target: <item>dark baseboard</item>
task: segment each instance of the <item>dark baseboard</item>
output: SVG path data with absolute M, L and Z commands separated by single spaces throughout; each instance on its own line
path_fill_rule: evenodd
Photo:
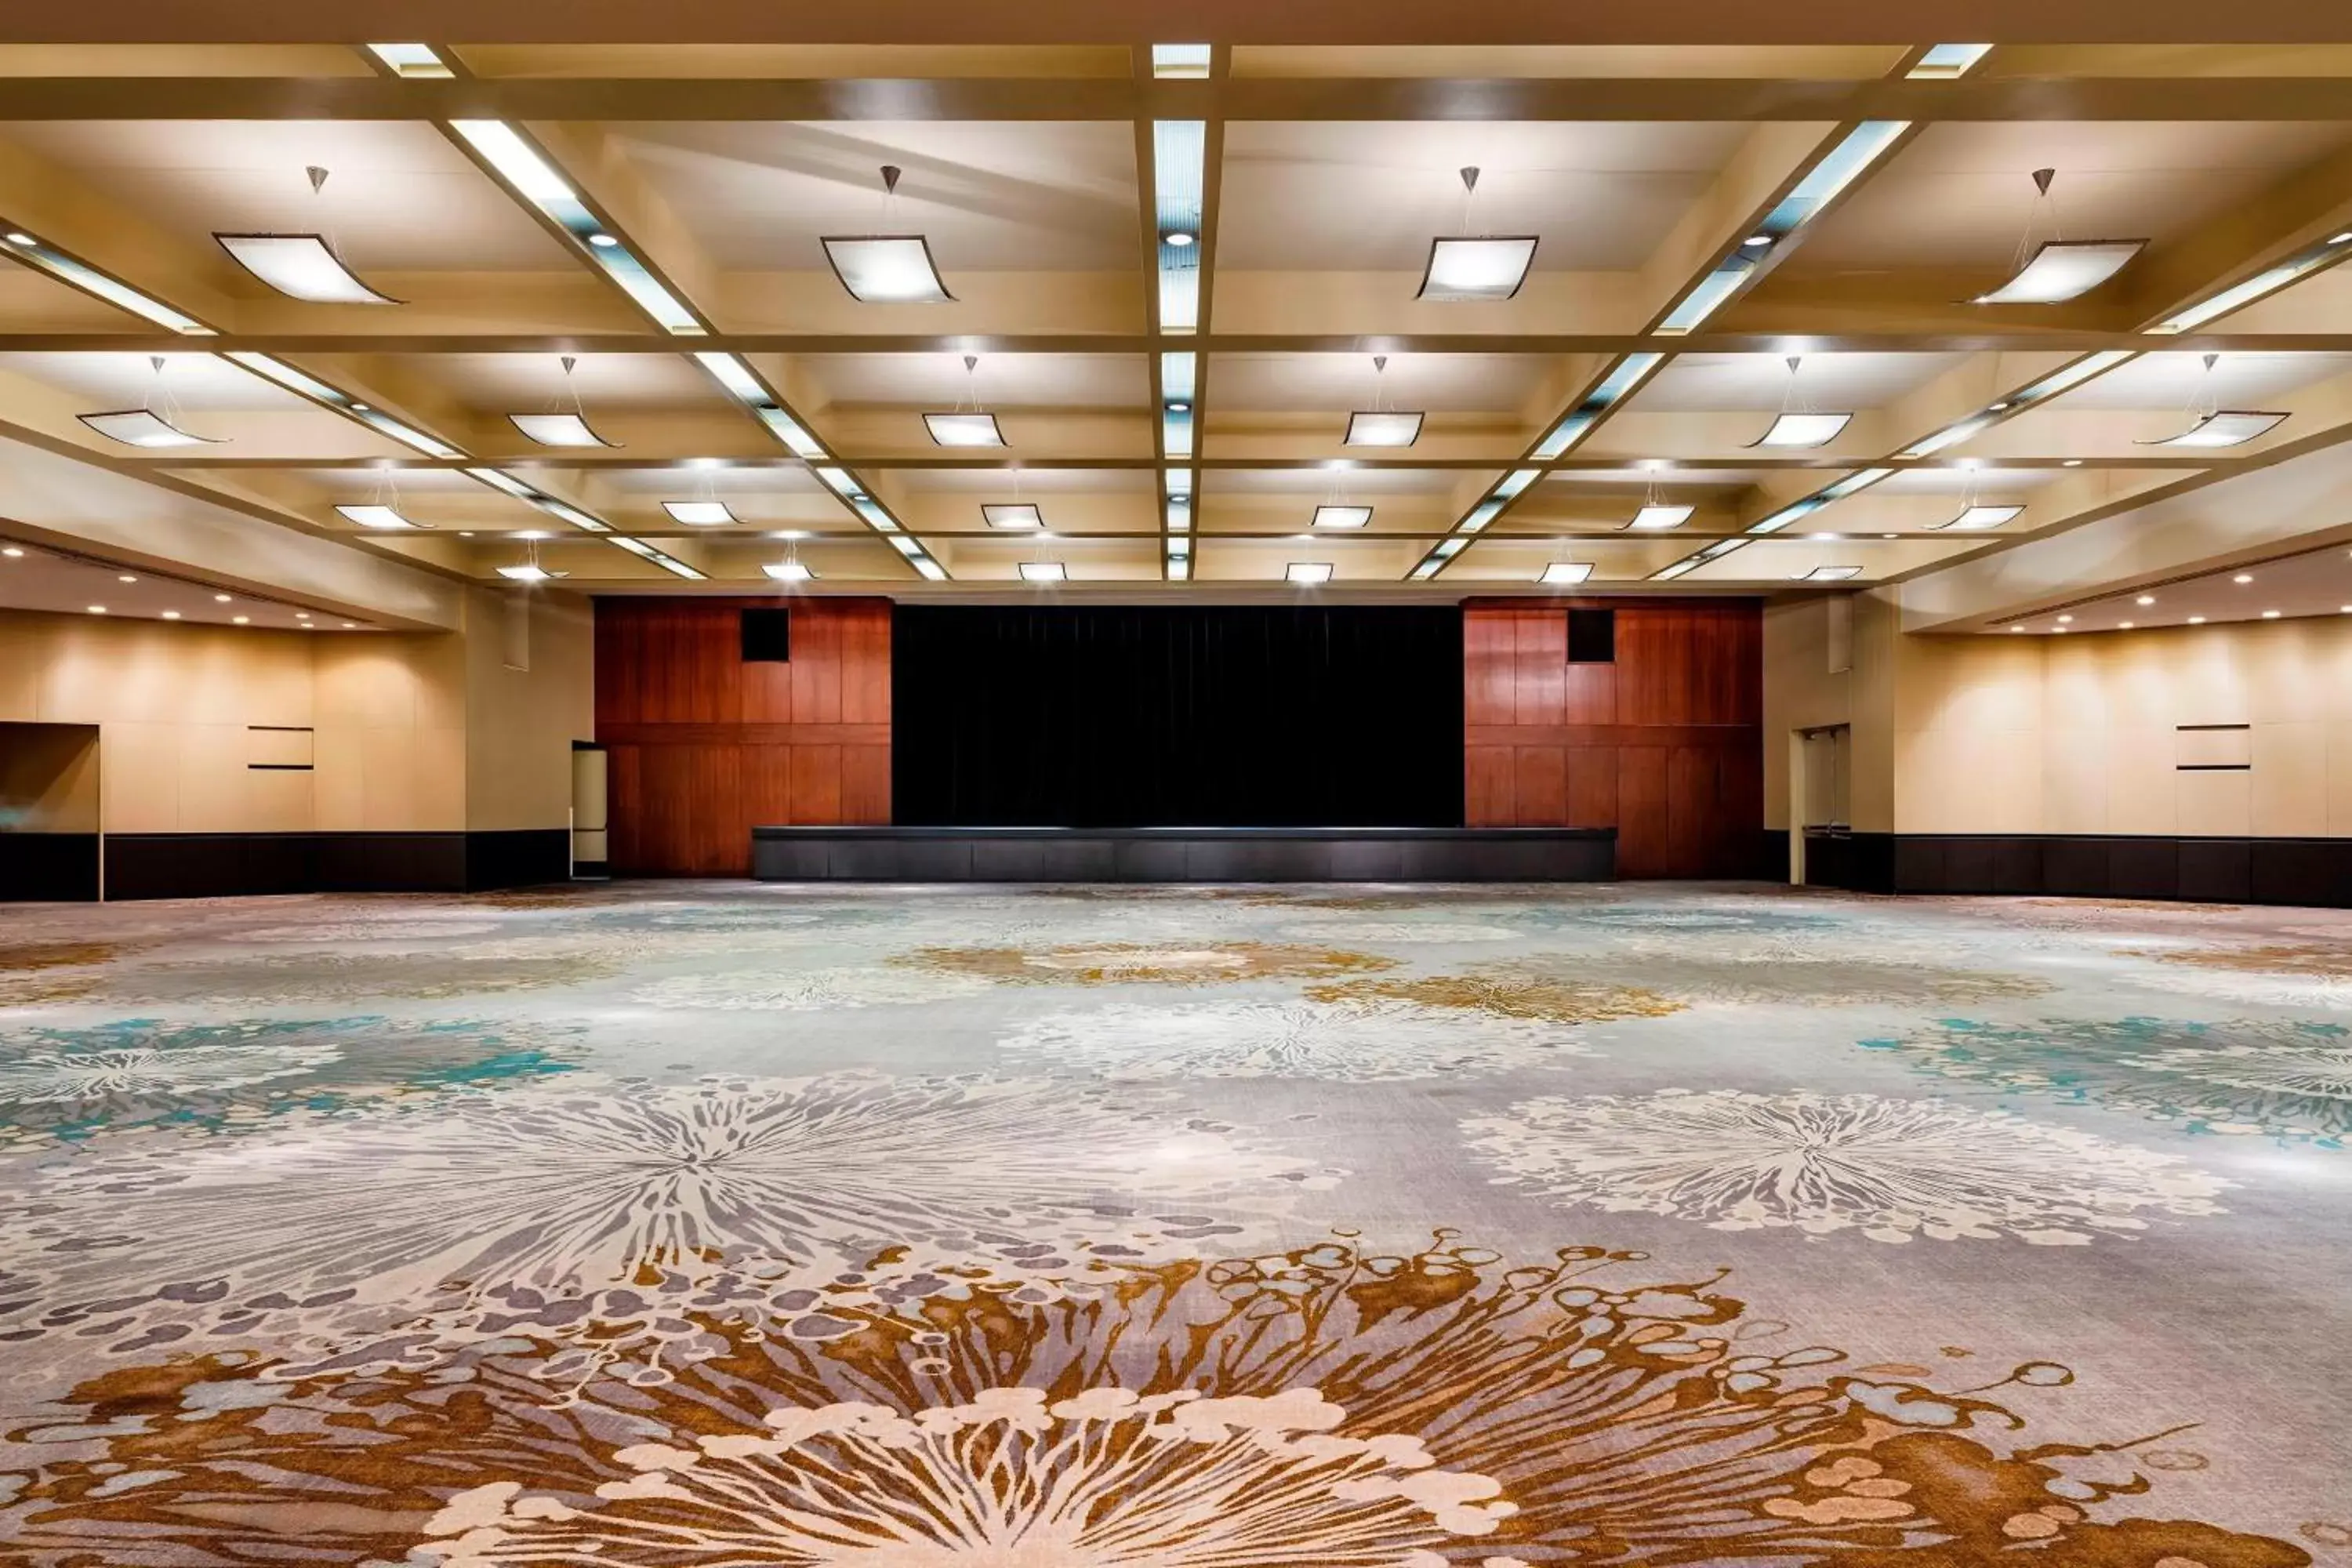
M 95 901 L 99 896 L 99 837 L 95 834 L 37 833 L 0 833 L 0 901 Z
M 1807 833 L 1808 882 L 1872 892 L 2048 895 L 2352 908 L 2352 838 L 2215 837 L 2167 836 L 1832 835 Z
M 1128 829 L 874 827 L 758 827 L 753 830 L 752 875 L 765 880 L 1068 882 L 1560 881 L 1607 880 L 1614 877 L 1614 829 Z
M 499 832 L 109 835 L 105 841 L 106 894 L 110 900 L 320 892 L 472 891 L 564 880 L 569 875 L 570 835 L 566 828 Z

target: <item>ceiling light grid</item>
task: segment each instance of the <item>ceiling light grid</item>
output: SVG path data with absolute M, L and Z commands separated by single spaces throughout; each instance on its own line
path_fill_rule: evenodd
M 1153 208 L 1157 228 L 1158 331 L 1169 334 L 1192 334 L 1201 329 L 1204 186 L 1208 126 L 1204 121 L 1154 121 L 1151 138 Z

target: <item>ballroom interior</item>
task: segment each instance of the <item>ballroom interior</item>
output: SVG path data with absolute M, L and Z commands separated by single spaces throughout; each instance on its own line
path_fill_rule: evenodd
M 424 1 L 38 4 L 0 14 L 0 1561 L 44 1568 L 2352 1568 L 2352 15 L 2286 0 L 1643 6 L 871 4 L 854 9 Z

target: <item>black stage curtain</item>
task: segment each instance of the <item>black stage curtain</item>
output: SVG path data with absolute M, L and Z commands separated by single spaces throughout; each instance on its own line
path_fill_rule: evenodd
M 1460 826 L 1464 806 L 1463 626 L 1457 607 L 1031 607 L 899 605 L 895 612 L 892 655 L 894 822 L 909 826 Z

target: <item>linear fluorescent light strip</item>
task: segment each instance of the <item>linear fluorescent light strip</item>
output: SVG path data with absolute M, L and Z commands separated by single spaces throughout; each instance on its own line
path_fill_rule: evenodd
M 1163 456 L 1171 459 L 1188 458 L 1192 455 L 1195 414 L 1196 355 L 1189 352 L 1163 353 L 1160 357 L 1161 370 Z
M 68 256 L 27 232 L 13 226 L 3 226 L 5 237 L 0 239 L 0 254 L 10 255 L 74 288 L 183 335 L 215 335 L 214 329 Z
M 1521 468 L 1512 472 L 1496 486 L 1492 493 L 1494 497 L 1506 500 L 1514 499 L 1526 490 L 1539 476 L 1539 470 L 1532 468 Z
M 803 458 L 819 458 L 828 455 L 823 444 L 784 407 L 737 355 L 722 352 L 700 351 L 692 355 L 733 397 L 751 410 L 789 449 Z
M 271 356 L 248 351 L 231 351 L 225 358 L 278 384 L 359 422 L 396 441 L 434 458 L 453 458 L 465 455 L 456 447 L 415 428 Z
M 1617 404 L 1657 369 L 1666 356 L 1654 353 L 1637 353 L 1622 357 L 1601 382 L 1540 441 L 1530 456 L 1541 461 L 1558 458 L 1579 440 L 1606 410 Z
M 1479 503 L 1457 524 L 1456 532 L 1464 534 L 1474 534 L 1483 530 L 1503 511 L 1506 502 L 1497 499 L 1489 499 Z
M 2101 351 L 2064 366 L 2002 400 L 1999 407 L 1985 409 L 1900 449 L 1899 457 L 1922 458 L 1973 437 L 1997 423 L 2002 416 L 2015 413 L 2073 388 L 2137 356 L 2134 351 Z
M 2217 293 L 2147 329 L 2152 334 L 2175 334 L 2185 332 L 2233 311 L 2352 253 L 2352 230 L 2344 230 L 2246 280 Z
M 429 45 L 419 43 L 382 43 L 367 45 L 367 48 L 394 75 L 404 79 L 447 79 L 455 73 Z
M 1200 121 L 1160 121 L 1153 123 L 1153 173 L 1160 331 L 1189 334 L 1198 331 L 1206 126 Z
M 1931 46 L 1906 75 L 1913 79 L 1953 79 L 1964 75 L 1985 58 L 1994 46 L 1990 44 L 1944 43 Z
M 504 121 L 459 119 L 449 123 L 516 194 L 530 201 L 579 243 L 583 253 L 660 326 L 676 335 L 703 335 L 707 329 L 684 302 L 669 292 L 621 237 L 609 230 L 580 200 L 576 193 L 534 147 Z
M 1212 45 L 1202 44 L 1154 44 L 1151 47 L 1152 75 L 1160 79 L 1205 79 L 1211 74 Z
M 1693 331 L 1733 295 L 1776 245 L 1811 220 L 1909 128 L 1907 121 L 1864 121 L 1832 149 L 1760 222 L 1748 237 L 1765 237 L 1766 245 L 1742 244 L 1678 300 L 1655 330 L 1661 334 L 1683 335 Z

